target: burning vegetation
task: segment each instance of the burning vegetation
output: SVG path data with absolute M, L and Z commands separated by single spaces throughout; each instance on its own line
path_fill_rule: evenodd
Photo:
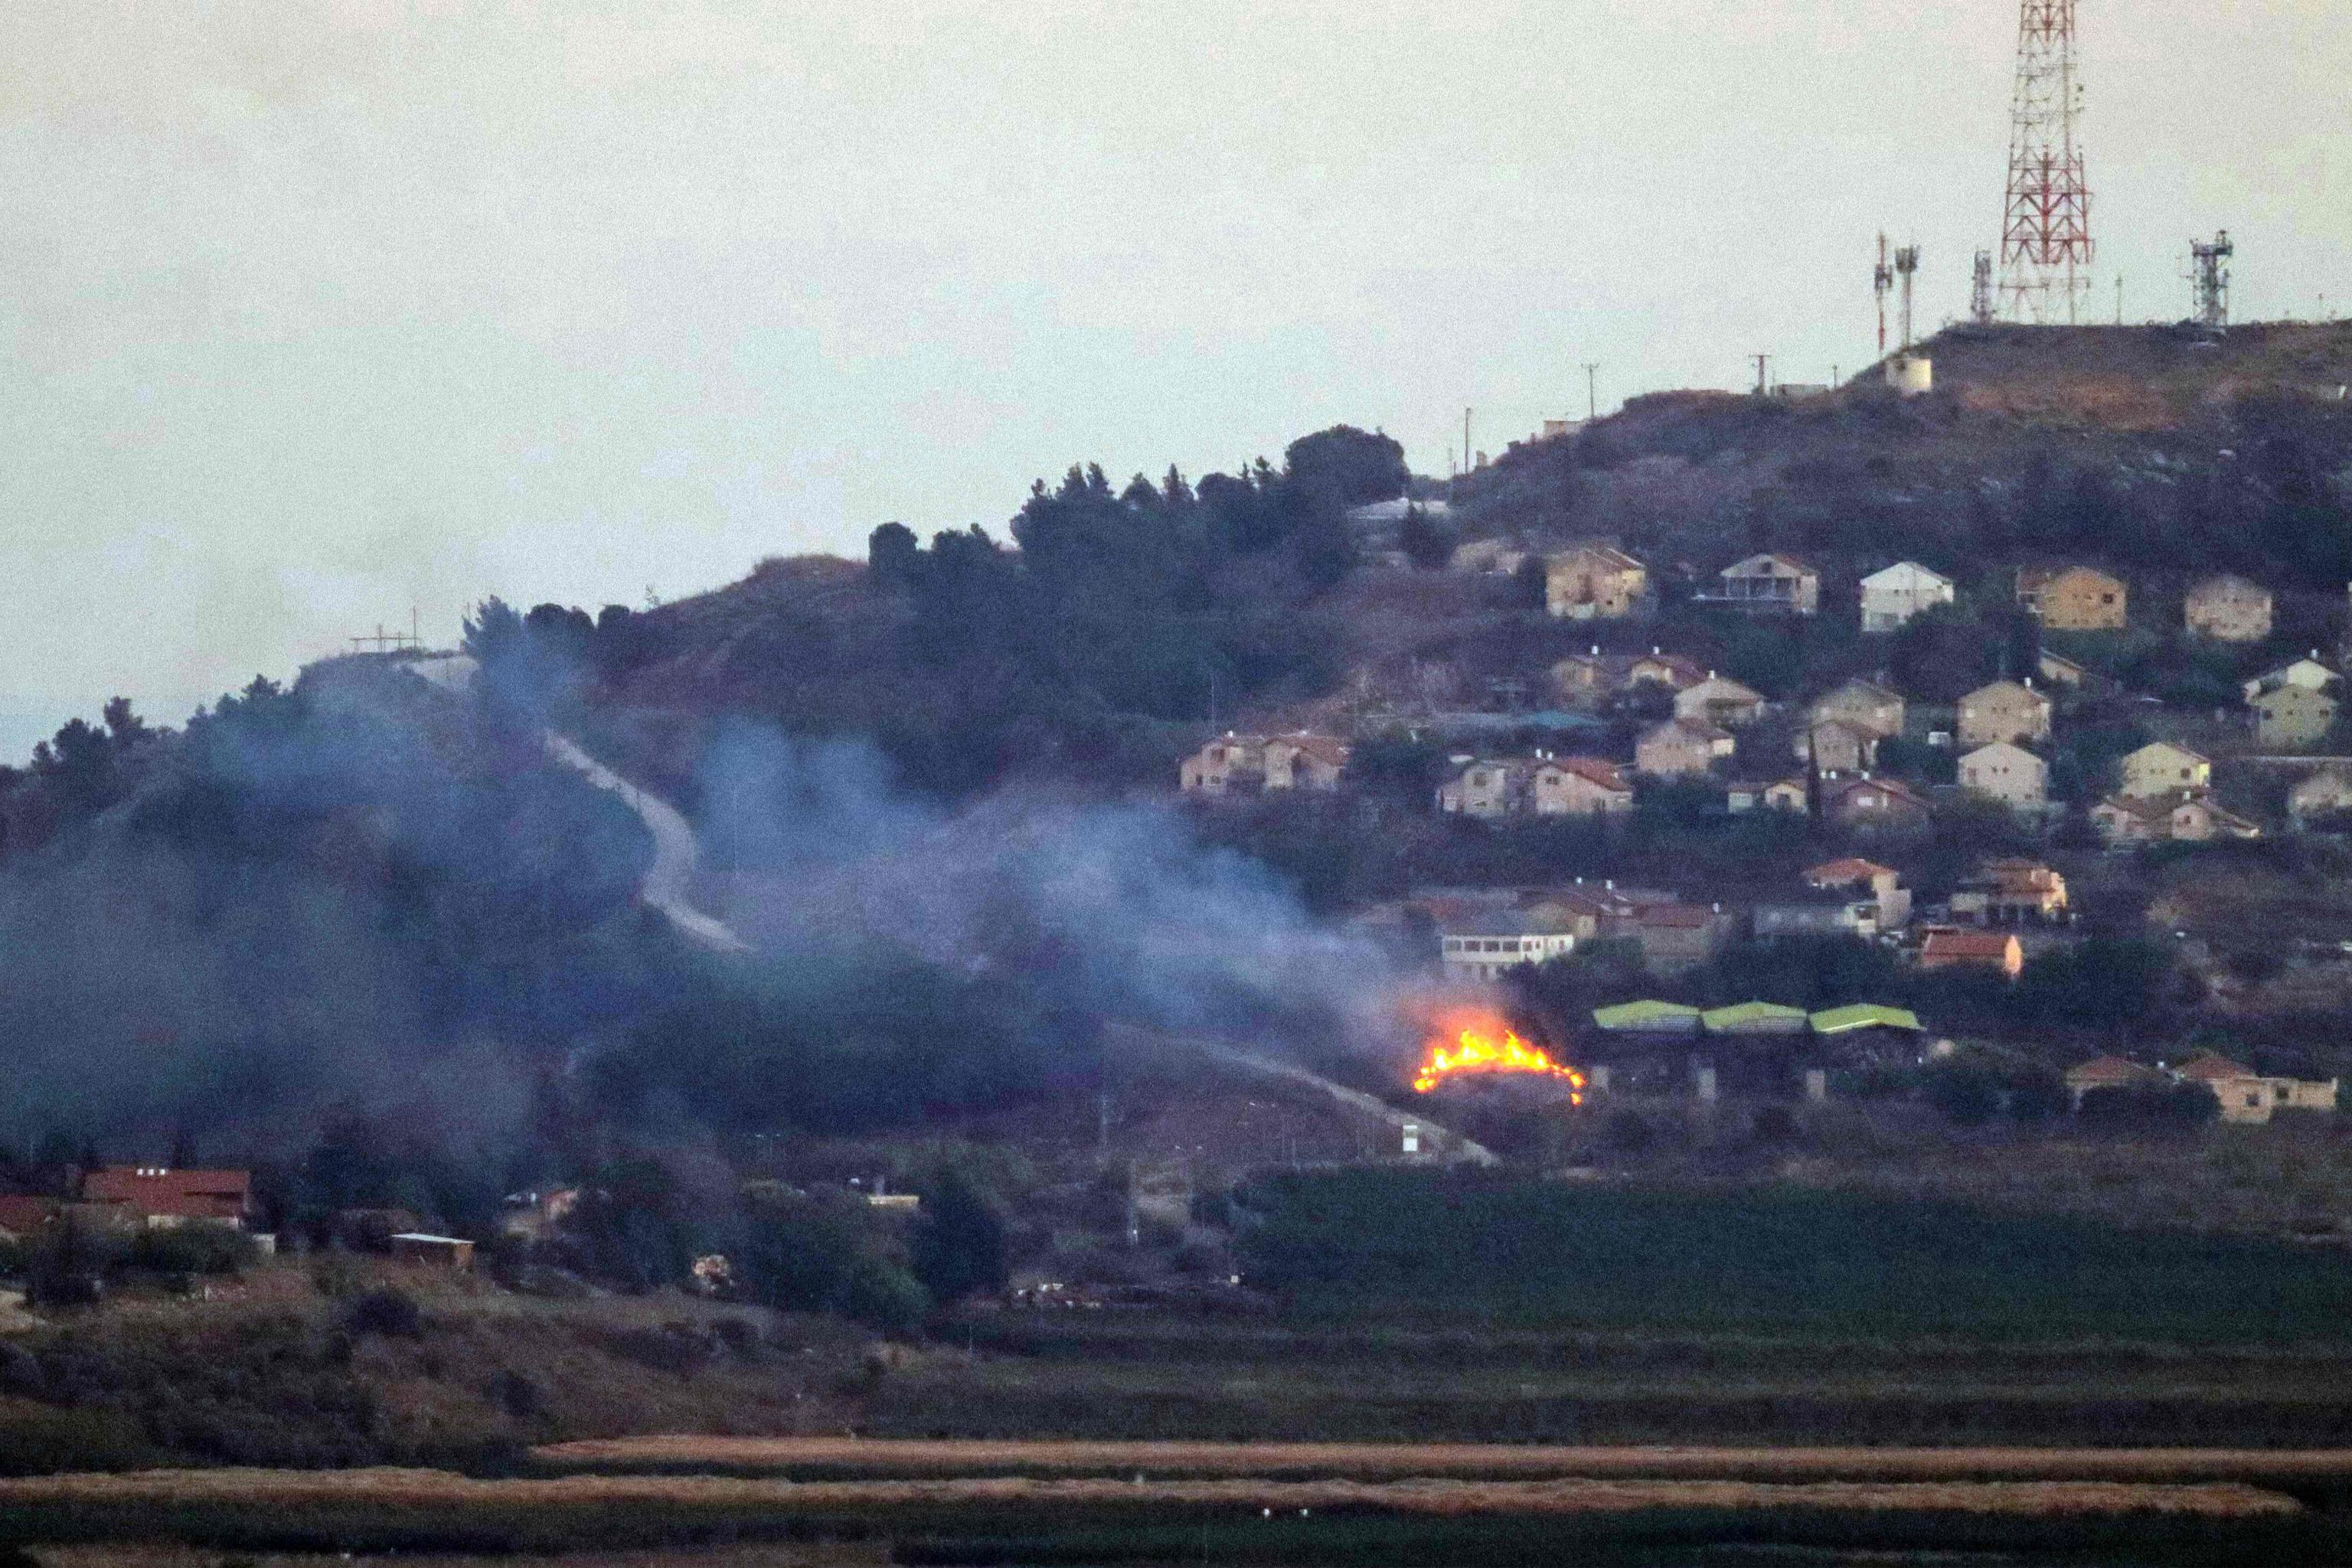
M 1532 1075 L 1564 1081 L 1570 1091 L 1570 1104 L 1581 1105 L 1586 1079 L 1580 1071 L 1554 1058 L 1547 1050 L 1524 1041 L 1512 1029 L 1500 1025 L 1478 1024 L 1460 1028 L 1450 1040 L 1442 1036 L 1430 1041 L 1412 1081 L 1415 1090 L 1426 1095 L 1444 1084 L 1469 1076 Z

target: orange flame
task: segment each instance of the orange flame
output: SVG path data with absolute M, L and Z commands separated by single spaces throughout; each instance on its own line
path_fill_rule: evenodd
M 1458 1075 L 1501 1073 L 1535 1074 L 1566 1080 L 1571 1106 L 1581 1106 L 1586 1079 L 1582 1072 L 1555 1060 L 1545 1049 L 1526 1043 L 1507 1027 L 1499 1038 L 1474 1028 L 1465 1028 L 1453 1046 L 1435 1040 L 1429 1045 L 1412 1084 L 1417 1092 L 1429 1093 L 1442 1082 Z

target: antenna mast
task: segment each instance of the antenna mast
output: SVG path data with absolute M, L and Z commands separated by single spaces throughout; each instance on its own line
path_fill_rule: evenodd
M 2193 289 L 2192 318 L 2201 326 L 2217 331 L 2226 329 L 2229 321 L 2230 271 L 2225 264 L 2235 253 L 2227 230 L 2221 230 L 2211 243 L 2191 241 L 2191 268 L 2189 276 Z
M 1920 260 L 1920 248 L 1916 244 L 1899 248 L 1895 252 L 1894 266 L 1900 281 L 1901 298 L 1900 313 L 1901 333 L 1901 351 L 1907 355 L 1914 343 L 1914 282 Z
M 2077 0 L 2021 0 L 2020 40 L 2012 110 L 2009 174 L 2000 258 L 2000 294 L 2009 318 L 2038 324 L 2075 323 L 2095 250 L 2089 229 L 2091 197 L 2075 128 L 2082 99 L 2074 53 Z
M 1878 351 L 1882 359 L 1885 354 L 1887 340 L 1887 297 L 1894 281 L 1894 275 L 1889 261 L 1886 236 L 1882 232 L 1878 237 L 1878 256 L 1874 276 L 1874 283 L 1878 312 Z
M 1994 317 L 1993 257 L 1991 251 L 1980 249 L 1974 256 L 1969 314 L 1972 321 L 1980 326 L 1992 324 Z

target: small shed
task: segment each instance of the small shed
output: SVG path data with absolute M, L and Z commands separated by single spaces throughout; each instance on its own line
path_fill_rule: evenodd
M 404 1232 L 390 1237 L 391 1256 L 402 1261 L 423 1263 L 453 1270 L 469 1269 L 472 1266 L 475 1244 L 472 1240 L 417 1232 Z

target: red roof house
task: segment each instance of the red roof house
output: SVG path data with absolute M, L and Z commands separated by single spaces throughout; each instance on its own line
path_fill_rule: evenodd
M 1990 931 L 1937 929 L 1927 933 L 1920 950 L 1919 961 L 1922 968 L 1969 967 L 1997 967 L 2004 975 L 2014 978 L 2022 967 L 2021 945 L 2014 933 Z
M 251 1210 L 251 1174 L 243 1171 L 175 1170 L 160 1166 L 110 1166 L 88 1173 L 83 1184 L 84 1203 L 117 1206 L 124 1218 L 151 1227 L 163 1227 L 192 1221 L 205 1221 L 243 1229 Z

